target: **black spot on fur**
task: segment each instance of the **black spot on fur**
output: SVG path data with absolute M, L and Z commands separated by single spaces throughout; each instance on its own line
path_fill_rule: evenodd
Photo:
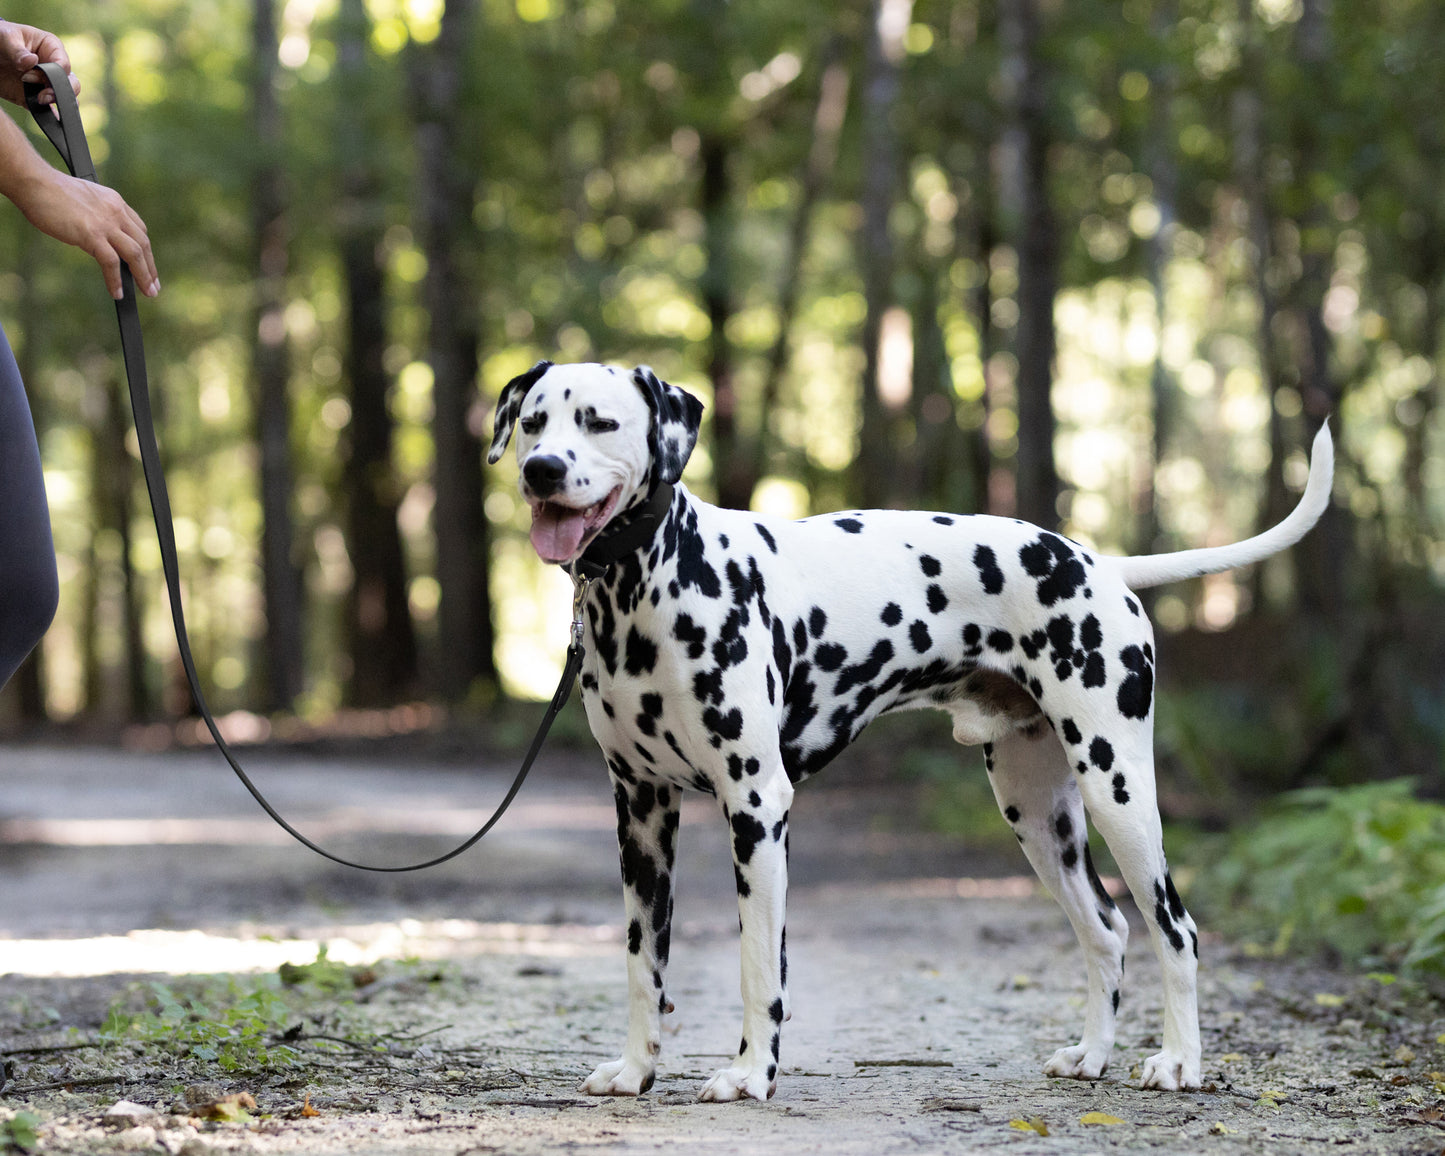
M 903 613 L 900 607 L 897 603 L 890 602 L 884 609 L 880 616 L 882 622 L 886 625 L 891 627 L 897 625 L 902 621 Z
M 1066 841 L 1070 839 L 1072 835 L 1072 823 L 1070 815 L 1066 812 L 1060 812 L 1055 821 L 1055 830 L 1056 834 L 1061 841 Z
M 842 646 L 835 643 L 823 643 L 817 649 L 815 655 L 815 662 L 819 669 L 828 672 L 834 672 L 840 668 L 847 657 L 847 650 Z
M 1071 870 L 1076 867 L 1078 860 L 1078 852 L 1076 847 L 1071 842 L 1065 846 L 1061 856 L 1062 865 L 1067 870 Z
M 860 534 L 863 528 L 863 523 L 859 520 L 848 518 L 841 518 L 834 521 L 834 525 L 848 533 L 853 534 Z
M 827 615 L 821 607 L 815 605 L 810 612 L 808 622 L 808 628 L 811 635 L 814 639 L 820 638 L 826 628 L 827 620 Z
M 949 601 L 941 587 L 937 584 L 931 584 L 927 590 L 927 605 L 930 612 L 937 615 L 947 608 Z
M 1056 535 L 1043 530 L 1037 540 L 1021 548 L 1019 558 L 1026 572 L 1038 580 L 1037 594 L 1041 606 L 1050 607 L 1059 601 L 1071 598 L 1086 581 L 1085 568 L 1067 541 Z
M 1161 882 L 1156 880 L 1154 885 L 1155 889 L 1156 905 L 1154 912 L 1155 920 L 1161 932 L 1175 951 L 1181 953 L 1184 949 L 1184 940 L 1167 907 L 1167 895 Z
M 642 635 L 633 625 L 629 630 L 626 640 L 624 665 L 627 673 L 634 676 L 649 674 L 654 670 L 658 656 L 658 647 L 652 640 Z
M 735 741 L 740 737 L 743 725 L 743 716 L 740 709 L 734 707 L 725 714 L 710 706 L 703 712 L 703 722 L 713 736 L 713 746 L 719 746 L 721 741 Z
M 1185 914 L 1185 909 L 1174 885 L 1170 874 L 1166 869 L 1165 878 L 1165 890 L 1170 913 L 1177 920 L 1182 920 Z
M 1005 809 L 1004 814 L 1007 820 L 1011 823 L 1017 823 L 1020 817 L 1020 813 L 1017 807 L 1010 805 Z
M 1013 648 L 1014 642 L 1012 635 L 1005 630 L 995 629 L 989 633 L 987 641 L 990 648 L 1000 653 L 1006 653 Z
M 942 567 L 938 559 L 930 555 L 922 555 L 919 560 L 920 566 L 925 576 L 932 578 L 938 576 L 941 572 Z
M 1082 735 L 1072 718 L 1064 718 L 1060 725 L 1060 730 L 1065 741 L 1071 745 L 1078 745 L 1082 740 Z
M 774 555 L 778 554 L 778 548 L 775 540 L 773 536 L 764 525 L 758 523 L 754 525 L 759 535 Z
M 922 620 L 917 620 L 911 626 L 909 632 L 911 645 L 919 654 L 928 650 L 932 644 L 932 640 L 926 624 Z
M 639 954 L 641 950 L 642 928 L 639 920 L 633 919 L 630 923 L 628 933 L 628 949 L 631 954 Z
M 769 1013 L 771 1020 L 776 1024 L 781 1024 L 783 1021 L 784 1011 L 781 998 L 776 998 L 770 1006 Z
M 1121 683 L 1117 695 L 1117 704 L 1121 714 L 1129 718 L 1146 719 L 1151 709 L 1154 677 L 1149 648 L 1130 645 L 1120 652 L 1120 660 L 1129 672 Z
M 935 515 L 932 520 L 934 523 L 946 526 L 950 526 L 954 524 L 954 519 L 950 517 L 942 515 Z
M 737 863 L 744 864 L 749 862 L 758 843 L 766 837 L 767 831 L 765 826 L 755 817 L 745 812 L 739 812 L 732 815 L 731 824 L 733 834 L 734 856 Z
M 695 622 L 688 614 L 683 613 L 678 615 L 673 627 L 673 638 L 686 645 L 688 657 L 695 660 L 701 657 L 705 652 L 707 633 L 706 629 Z
M 1111 744 L 1101 736 L 1096 736 L 1092 741 L 1089 748 L 1089 757 L 1093 765 L 1106 772 L 1110 770 L 1114 762 L 1115 755 Z
M 1130 797 L 1126 789 L 1126 781 L 1123 773 L 1116 773 L 1112 779 L 1113 795 L 1114 800 L 1117 804 L 1123 805 L 1128 803 Z
M 996 555 L 990 547 L 980 544 L 975 550 L 973 561 L 979 573 L 980 580 L 985 593 L 998 595 L 1004 587 L 1004 574 L 998 565 Z

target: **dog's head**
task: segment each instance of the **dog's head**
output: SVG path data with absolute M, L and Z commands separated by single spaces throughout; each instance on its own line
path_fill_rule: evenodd
M 532 544 L 545 562 L 568 563 L 577 558 L 616 515 L 647 496 L 654 484 L 677 482 L 698 436 L 703 404 L 686 392 L 659 380 L 647 366 L 628 371 L 595 364 L 556 365 L 544 360 L 506 385 L 499 398 L 488 463 L 499 461 L 516 427 L 521 492 L 533 511 Z

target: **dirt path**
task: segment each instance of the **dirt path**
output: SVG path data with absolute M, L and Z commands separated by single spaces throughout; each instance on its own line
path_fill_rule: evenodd
M 359 876 L 277 840 L 210 755 L 145 757 L 99 751 L 3 750 L 0 848 L 6 882 L 0 933 L 0 1046 L 12 1053 L 12 1082 L 0 1108 L 39 1116 L 41 1151 L 83 1153 L 116 1151 L 441 1154 L 659 1150 L 859 1152 L 1266 1152 L 1441 1153 L 1445 1019 L 1438 1007 L 1379 980 L 1254 961 L 1206 936 L 1200 978 L 1207 1090 L 1182 1096 L 1142 1092 L 1131 1072 L 1158 1043 L 1159 973 L 1136 924 L 1114 1067 L 1097 1085 L 1043 1079 L 1041 1063 L 1080 1028 L 1083 963 L 1062 915 L 1021 877 L 1022 859 L 998 864 L 915 830 L 905 793 L 809 783 L 795 804 L 789 942 L 794 1018 L 785 1031 L 779 1095 L 769 1104 L 698 1105 L 695 1093 L 738 1036 L 737 927 L 724 831 L 708 800 L 688 809 L 681 838 L 677 925 L 662 1065 L 656 1088 L 640 1100 L 597 1100 L 576 1094 L 578 1080 L 622 1042 L 625 983 L 610 799 L 602 779 L 545 767 L 497 833 L 464 859 L 422 876 Z M 21 1051 L 94 1036 L 109 1004 L 143 972 L 234 971 L 313 959 L 321 941 L 341 960 L 420 958 L 441 963 L 383 964 L 348 1021 L 410 1038 L 405 1048 L 291 1076 L 214 1076 L 214 1087 L 190 1090 L 190 1101 L 245 1090 L 259 1103 L 249 1122 L 203 1124 L 186 1105 L 185 1083 L 137 1058 L 125 1082 L 33 1090 L 103 1070 L 89 1053 Z M 327 764 L 272 756 L 256 760 L 263 788 L 343 850 L 399 860 L 433 851 L 491 807 L 509 774 L 501 765 L 471 775 L 448 767 Z M 106 1124 L 102 1113 L 123 1097 L 157 1113 Z

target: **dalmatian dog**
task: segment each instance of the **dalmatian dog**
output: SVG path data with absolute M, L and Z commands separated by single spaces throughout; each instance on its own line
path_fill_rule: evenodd
M 531 542 L 542 560 L 597 579 L 580 586 L 586 649 L 581 681 L 588 722 L 605 755 L 615 795 L 627 922 L 628 1028 L 622 1056 L 597 1068 L 580 1089 L 597 1095 L 640 1095 L 653 1085 L 660 1046 L 673 903 L 672 878 L 682 792 L 692 788 L 716 797 L 730 830 L 740 914 L 743 1023 L 735 1059 L 704 1083 L 701 1100 L 767 1099 L 777 1090 L 781 1025 L 789 1018 L 785 918 L 789 811 L 796 785 L 822 768 L 882 712 L 931 707 L 950 713 L 957 742 L 981 746 L 996 800 L 1042 883 L 1065 910 L 1082 948 L 1088 979 L 1083 1035 L 1044 1065 L 1047 1075 L 1097 1080 L 1110 1064 L 1129 925 L 1090 863 L 1086 811 L 1115 856 L 1163 965 L 1163 1049 L 1143 1064 L 1142 1086 L 1173 1091 L 1200 1087 L 1201 1055 L 1196 1000 L 1197 934 L 1165 864 L 1153 774 L 1152 728 L 1156 657 L 1151 628 L 1134 590 L 1260 561 L 1301 539 L 1329 502 L 1334 454 L 1327 426 L 1318 433 L 1304 498 L 1280 525 L 1237 545 L 1134 558 L 1108 557 L 1046 530 L 1010 518 L 925 512 L 853 511 L 793 521 L 714 507 L 691 494 L 678 480 L 698 435 L 702 404 L 650 370 L 543 362 L 507 385 L 500 397 L 489 461 L 498 461 L 516 430 L 521 492 L 533 511 Z M 599 565 L 595 555 L 620 529 L 624 537 Z

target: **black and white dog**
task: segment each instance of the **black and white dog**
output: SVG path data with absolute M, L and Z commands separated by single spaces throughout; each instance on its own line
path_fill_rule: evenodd
M 655 1077 L 672 911 L 671 880 L 682 790 L 714 794 L 730 827 L 741 918 L 743 1023 L 737 1057 L 702 1087 L 702 1100 L 766 1099 L 776 1090 L 781 1024 L 789 1017 L 784 923 L 789 810 L 796 784 L 823 767 L 883 711 L 931 707 L 949 712 L 958 742 L 981 745 L 996 799 L 1044 886 L 1064 908 L 1083 949 L 1089 982 L 1083 1036 L 1046 1062 L 1047 1075 L 1097 1079 L 1110 1064 L 1128 924 L 1091 867 L 1085 808 L 1114 855 L 1150 931 L 1165 980 L 1163 1046 L 1143 1067 L 1144 1087 L 1186 1090 L 1200 1085 L 1201 1060 L 1196 1001 L 1197 936 L 1166 869 L 1153 777 L 1152 734 L 1155 655 L 1151 628 L 1132 590 L 1254 563 L 1298 541 L 1330 500 L 1333 450 L 1327 427 L 1318 433 L 1303 501 L 1279 526 L 1237 545 L 1137 558 L 1105 557 L 1046 530 L 1006 517 L 860 510 L 791 521 L 714 507 L 690 494 L 678 481 L 698 434 L 702 405 L 648 370 L 541 363 L 504 388 L 488 461 L 499 460 L 516 426 L 522 492 L 533 512 L 531 540 L 541 559 L 598 578 L 583 589 L 586 658 L 581 681 L 586 712 L 614 782 L 628 930 L 629 1024 L 622 1058 L 599 1066 L 581 1087 L 591 1094 L 638 1095 Z

